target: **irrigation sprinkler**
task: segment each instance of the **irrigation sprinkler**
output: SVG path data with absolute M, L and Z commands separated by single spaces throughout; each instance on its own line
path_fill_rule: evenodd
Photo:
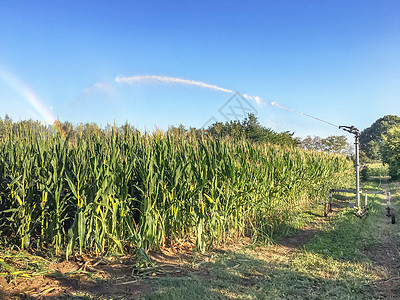
M 354 164 L 356 171 L 356 189 L 354 190 L 333 189 L 329 190 L 329 202 L 325 206 L 325 215 L 326 217 L 331 210 L 332 204 L 332 193 L 336 192 L 355 193 L 357 206 L 356 207 L 355 214 L 360 218 L 366 215 L 368 207 L 368 194 L 375 194 L 374 199 L 377 194 L 385 194 L 387 197 L 387 213 L 386 215 L 392 219 L 392 224 L 395 224 L 395 211 L 390 202 L 390 192 L 386 191 L 360 191 L 360 174 L 359 151 L 359 142 L 360 132 L 356 127 L 352 126 L 339 126 L 339 129 L 342 129 L 347 132 L 354 134 L 355 138 L 355 164 Z M 365 205 L 362 209 L 361 204 L 361 193 L 365 193 Z M 350 207 L 354 208 L 354 202 L 350 202 Z
M 360 132 L 356 127 L 352 126 L 339 126 L 339 129 L 342 129 L 347 132 L 354 134 L 355 140 L 355 164 L 354 164 L 356 171 L 356 190 L 332 189 L 329 192 L 329 202 L 325 206 L 325 210 L 324 214 L 326 217 L 332 209 L 332 192 L 337 192 L 356 193 L 356 215 L 360 217 L 364 216 L 366 214 L 367 206 L 367 191 L 365 194 L 365 205 L 364 209 L 361 209 L 361 204 L 360 193 L 361 195 L 360 186 L 360 174 L 359 151 L 359 142 Z M 350 202 L 350 207 L 354 206 L 354 202 Z
M 352 126 L 339 126 L 339 129 L 343 129 L 343 130 L 352 134 L 354 134 L 355 138 L 355 154 L 356 158 L 355 162 L 356 174 L 356 196 L 357 208 L 361 207 L 360 194 L 360 173 L 359 152 L 359 141 L 360 133 L 358 129 L 356 127 Z
M 354 164 L 356 171 L 356 190 L 348 189 L 329 189 L 329 201 L 325 205 L 324 213 L 325 217 L 332 211 L 332 197 L 334 192 L 352 193 L 356 193 L 356 202 L 357 204 L 355 214 L 360 217 L 362 217 L 366 214 L 368 206 L 368 198 L 367 194 L 374 194 L 374 200 L 377 194 L 386 194 L 388 199 L 387 210 L 387 216 L 392 218 L 392 223 L 395 224 L 395 211 L 390 204 L 390 192 L 372 191 L 364 191 L 365 195 L 365 204 L 364 208 L 361 208 L 361 201 L 360 197 L 362 192 L 360 189 L 360 174 L 359 151 L 359 143 L 360 131 L 356 127 L 352 126 L 338 126 L 332 123 L 313 116 L 281 105 L 275 102 L 272 102 L 271 105 L 300 114 L 300 115 L 308 117 L 335 127 L 341 129 L 354 135 L 355 139 L 355 164 Z M 354 209 L 354 202 L 350 202 L 350 207 Z

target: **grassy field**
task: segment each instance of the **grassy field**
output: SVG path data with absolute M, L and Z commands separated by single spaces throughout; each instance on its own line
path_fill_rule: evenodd
M 188 277 L 166 278 L 157 281 L 155 291 L 147 295 L 146 299 L 316 299 L 400 299 L 400 279 L 398 275 L 400 232 L 397 224 L 392 224 L 389 218 L 385 217 L 386 200 L 381 197 L 375 199 L 373 207 L 363 219 L 358 219 L 348 207 L 341 209 L 330 222 L 320 223 L 315 227 L 313 236 L 297 233 L 297 243 L 282 241 L 266 247 L 245 247 L 237 251 L 218 255 L 210 262 L 205 262 L 199 266 L 200 271 Z M 393 183 L 382 186 L 391 190 L 395 207 L 398 207 L 400 191 L 398 184 Z M 373 182 L 368 184 L 367 188 L 376 188 L 378 184 Z

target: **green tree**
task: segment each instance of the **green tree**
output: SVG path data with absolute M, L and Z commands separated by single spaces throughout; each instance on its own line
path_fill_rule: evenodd
M 267 140 L 267 138 L 269 131 L 266 131 L 260 124 L 258 120 L 255 116 L 254 114 L 248 114 L 248 117 L 244 119 L 243 125 L 245 133 L 247 138 L 254 141 L 258 141 L 258 142 Z
M 82 135 L 88 138 L 94 136 L 98 136 L 103 137 L 104 133 L 103 132 L 96 123 L 92 122 L 93 123 L 85 123 L 84 125 L 80 125 L 82 126 L 81 131 L 82 129 Z
M 347 138 L 344 136 L 328 136 L 327 138 L 323 139 L 323 150 L 326 152 L 336 153 L 343 154 L 346 150 L 348 145 Z
M 381 150 L 382 162 L 389 165 L 389 174 L 392 178 L 396 178 L 396 179 L 400 177 L 400 126 L 396 126 L 391 128 L 390 128 L 385 136 L 383 136 L 383 142 L 381 146 Z
M 237 140 L 244 138 L 256 142 L 264 142 L 288 146 L 295 147 L 298 145 L 298 140 L 292 137 L 295 133 L 285 132 L 278 133 L 269 128 L 262 126 L 259 122 L 257 118 L 254 114 L 250 114 L 241 122 L 236 120 L 224 123 L 220 122 L 217 122 L 211 125 L 206 131 L 209 134 L 214 137 L 222 137 L 229 136 Z
M 382 136 L 386 135 L 389 129 L 395 126 L 400 126 L 400 117 L 393 115 L 387 115 L 377 120 L 369 127 L 365 129 L 361 132 L 360 139 L 360 150 L 364 152 L 367 157 L 371 159 L 376 160 L 380 159 L 379 150 L 379 146 L 383 140 Z
M 307 136 L 307 137 L 301 140 L 300 143 L 300 147 L 307 150 L 321 151 L 322 149 L 322 139 L 318 136 L 310 137 L 312 136 Z
M 324 139 L 318 136 L 310 137 L 312 136 L 307 136 L 306 138 L 300 141 L 300 146 L 303 148 L 308 150 L 321 151 L 340 154 L 351 156 L 353 152 L 352 148 L 353 148 L 351 144 L 346 140 L 348 139 L 344 136 L 329 136 Z

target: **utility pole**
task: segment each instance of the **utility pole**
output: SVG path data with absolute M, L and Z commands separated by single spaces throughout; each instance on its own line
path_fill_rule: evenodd
M 355 162 L 356 174 L 356 195 L 357 207 L 361 207 L 360 194 L 360 173 L 359 152 L 359 141 L 360 133 L 358 129 L 353 126 L 339 126 L 339 129 L 343 129 L 343 130 L 348 132 L 354 134 L 355 138 L 355 154 L 356 158 Z

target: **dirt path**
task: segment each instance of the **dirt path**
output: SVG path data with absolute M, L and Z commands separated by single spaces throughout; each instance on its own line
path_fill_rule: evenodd
M 392 224 L 391 218 L 386 217 L 386 200 L 381 200 L 380 212 L 382 217 L 377 225 L 376 223 L 375 233 L 380 245 L 367 253 L 373 262 L 377 270 L 383 278 L 373 283 L 374 290 L 376 299 L 400 299 L 400 233 L 399 224 L 400 222 L 398 213 L 400 213 L 399 205 L 400 187 L 400 183 L 386 183 L 382 186 L 384 190 L 388 190 L 391 192 L 392 204 L 396 211 L 397 224 Z
M 304 246 L 311 237 L 312 237 L 335 216 L 342 208 L 347 206 L 348 204 L 346 197 L 342 197 L 345 199 L 335 200 L 330 212 L 327 217 L 324 217 L 321 211 L 321 215 L 315 215 L 316 218 L 307 226 L 299 230 L 292 236 L 286 237 L 279 241 L 275 246 L 276 250 L 280 250 L 287 256 L 291 254 L 296 250 Z

